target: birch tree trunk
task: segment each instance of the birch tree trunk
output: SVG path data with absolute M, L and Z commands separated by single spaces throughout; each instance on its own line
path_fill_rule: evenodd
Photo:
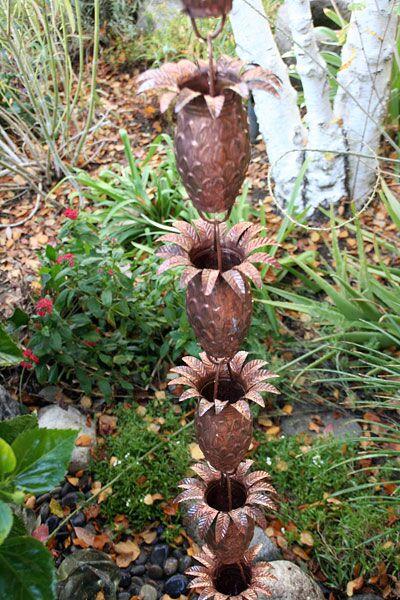
M 338 75 L 339 87 L 335 101 L 335 117 L 342 122 L 350 151 L 371 156 L 378 152 L 382 126 L 386 112 L 390 86 L 390 79 L 398 18 L 396 12 L 396 0 L 365 0 L 363 4 L 364 8 L 355 9 L 352 14 L 346 43 L 342 52 L 342 67 Z M 350 155 L 349 166 L 349 179 L 350 195 L 357 205 L 361 205 L 371 192 L 375 181 L 376 160 Z
M 331 104 L 326 64 L 319 53 L 312 22 L 310 0 L 286 0 L 298 71 L 302 84 L 307 112 L 303 124 L 296 101 L 297 95 L 290 82 L 287 67 L 280 55 L 263 8 L 262 0 L 234 0 L 233 9 L 230 16 L 238 54 L 245 61 L 258 64 L 275 72 L 282 79 L 282 88 L 279 99 L 260 91 L 254 93 L 256 114 L 265 143 L 270 162 L 275 165 L 272 174 L 275 184 L 275 195 L 280 203 L 288 202 L 306 155 L 310 156 L 302 187 L 302 195 L 297 201 L 297 207 L 311 212 L 321 205 L 335 204 L 345 197 L 361 200 L 370 193 L 375 178 L 370 159 L 361 159 L 351 153 L 366 153 L 369 146 L 373 153 L 378 150 L 389 90 L 391 65 L 395 41 L 397 20 L 395 12 L 396 0 L 365 0 L 362 8 L 354 11 L 347 39 L 342 52 L 342 67 L 338 76 L 339 90 L 333 109 Z
M 261 91 L 254 90 L 255 110 L 262 135 L 267 145 L 268 156 L 271 164 L 277 163 L 272 174 L 275 181 L 275 193 L 280 202 L 284 202 L 289 198 L 303 161 L 302 152 L 304 148 L 306 131 L 303 127 L 297 102 L 297 93 L 291 85 L 287 68 L 281 57 L 277 47 L 264 10 L 262 0 L 235 0 L 230 18 L 239 57 L 246 62 L 260 65 L 278 75 L 282 82 L 282 88 L 278 98 Z M 288 154 L 292 149 L 297 151 Z

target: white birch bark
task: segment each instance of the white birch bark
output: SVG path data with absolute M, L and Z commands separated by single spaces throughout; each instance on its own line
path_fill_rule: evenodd
M 363 6 L 353 11 L 346 42 L 342 52 L 342 67 L 338 75 L 339 87 L 335 101 L 335 117 L 342 121 L 350 151 L 372 156 L 378 151 L 382 124 L 385 116 L 389 91 L 392 60 L 397 28 L 396 0 L 364 0 Z M 349 187 L 351 196 L 358 206 L 365 202 L 373 187 L 376 175 L 376 160 L 372 159 L 349 156 Z
M 292 35 L 298 73 L 301 79 L 306 107 L 307 107 L 306 120 L 308 131 L 307 148 L 321 150 L 317 152 L 307 152 L 306 156 L 309 161 L 303 184 L 303 196 L 307 207 L 311 212 L 320 205 L 328 206 L 347 196 L 346 181 L 346 148 L 342 130 L 334 118 L 330 97 L 330 89 L 327 73 L 327 66 L 319 52 L 314 30 L 310 4 L 310 0 L 286 0 L 290 28 Z
M 289 198 L 303 161 L 302 151 L 305 144 L 305 131 L 302 124 L 299 109 L 297 105 L 297 93 L 291 85 L 287 68 L 280 55 L 274 39 L 263 7 L 262 0 L 234 0 L 230 19 L 237 47 L 237 53 L 241 59 L 249 63 L 254 63 L 270 70 L 280 77 L 282 84 L 279 97 L 258 90 L 254 90 L 255 110 L 262 135 L 266 143 L 269 160 L 271 164 L 275 164 L 272 174 L 275 184 L 275 195 L 280 203 L 286 203 Z M 289 150 L 299 150 L 289 154 Z

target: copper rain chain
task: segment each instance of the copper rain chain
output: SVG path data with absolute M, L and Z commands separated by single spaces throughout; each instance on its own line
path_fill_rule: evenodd
M 208 44 L 208 60 L 192 62 L 186 59 L 144 72 L 138 77 L 139 93 L 154 90 L 160 92 L 160 106 L 162 113 L 174 104 L 177 121 L 175 136 L 175 152 L 178 169 L 189 196 L 202 218 L 192 224 L 182 221 L 174 223 L 176 231 L 162 236 L 163 246 L 156 252 L 163 260 L 159 272 L 182 265 L 181 285 L 186 288 L 186 308 L 189 321 L 203 350 L 199 359 L 191 356 L 183 357 L 184 365 L 171 369 L 176 376 L 170 383 L 185 386 L 180 400 L 197 399 L 195 426 L 198 442 L 206 460 L 191 467 L 196 476 L 183 479 L 177 501 L 184 504 L 189 516 L 197 521 L 199 533 L 206 543 L 196 560 L 198 564 L 187 572 L 194 577 L 190 585 L 200 594 L 199 600 L 231 598 L 257 600 L 258 593 L 268 595 L 269 564 L 254 561 L 258 547 L 249 548 L 256 523 L 265 528 L 264 509 L 274 510 L 275 491 L 266 472 L 251 470 L 252 461 L 245 459 L 252 437 L 253 427 L 249 401 L 265 406 L 261 392 L 279 393 L 270 381 L 275 375 L 264 368 L 265 361 L 249 360 L 240 347 L 249 329 L 252 312 L 251 282 L 260 287 L 263 282 L 256 264 L 279 266 L 273 258 L 261 249 L 274 242 L 260 236 L 262 226 L 243 221 L 228 229 L 226 223 L 245 177 L 250 158 L 250 148 L 246 110 L 243 101 L 254 88 L 277 95 L 280 84 L 278 77 L 258 66 L 246 67 L 240 60 L 222 56 L 214 61 L 212 41 L 223 29 L 227 14 L 232 8 L 232 0 L 183 0 L 184 8 L 190 17 L 195 34 Z M 200 34 L 195 18 L 221 17 L 218 27 L 205 38 Z

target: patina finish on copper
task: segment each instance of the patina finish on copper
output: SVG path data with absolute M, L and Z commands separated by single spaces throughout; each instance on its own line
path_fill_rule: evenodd
M 241 97 L 231 91 L 226 91 L 224 105 L 218 119 L 212 117 L 203 96 L 198 97 L 188 104 L 178 113 L 175 140 L 175 150 L 178 170 L 190 198 L 197 209 L 206 212 L 218 213 L 231 209 L 243 183 L 250 159 L 250 147 L 247 118 L 247 114 L 244 109 Z M 199 89 L 207 83 L 205 76 L 202 82 L 200 77 L 198 83 Z M 192 90 L 197 84 L 192 83 Z
M 186 297 L 186 308 L 189 321 L 194 330 L 197 339 L 202 348 L 210 355 L 217 358 L 233 356 L 239 349 L 247 334 L 250 325 L 252 312 L 252 298 L 250 288 L 246 280 L 242 278 L 245 293 L 239 295 L 227 284 L 225 280 L 219 277 L 214 287 L 212 295 L 204 295 L 200 273 L 189 282 Z
M 213 467 L 223 472 L 228 473 L 234 471 L 245 456 L 251 443 L 253 427 L 252 420 L 247 418 L 239 413 L 229 403 L 220 413 L 216 414 L 215 409 L 211 409 L 201 416 L 198 409 L 195 416 L 195 424 L 196 436 L 200 447 L 205 457 Z
M 187 13 L 193 18 L 216 17 L 226 15 L 232 9 L 232 0 L 183 0 L 183 4 Z

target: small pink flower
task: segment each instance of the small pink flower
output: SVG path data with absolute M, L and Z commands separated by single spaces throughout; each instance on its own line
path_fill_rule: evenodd
M 74 265 L 74 255 L 71 253 L 67 253 L 58 257 L 57 256 L 56 262 L 57 264 L 61 264 L 63 262 L 68 262 L 70 267 L 73 267 Z
M 36 364 L 39 364 L 40 361 L 38 357 L 34 354 L 32 350 L 28 349 L 25 349 L 23 352 L 23 356 Z
M 78 209 L 67 208 L 64 212 L 64 216 L 67 218 L 72 220 L 76 220 L 78 217 L 79 212 Z
M 44 316 L 47 314 L 51 314 L 53 310 L 53 303 L 51 299 L 47 298 L 40 298 L 37 303 L 36 306 L 36 314 L 40 316 Z
M 109 268 L 111 269 L 108 269 L 108 273 L 109 275 L 113 275 L 114 271 L 113 273 L 113 269 Z
M 32 363 L 25 361 L 21 361 L 20 364 L 21 367 L 27 369 L 32 369 L 33 367 Z

